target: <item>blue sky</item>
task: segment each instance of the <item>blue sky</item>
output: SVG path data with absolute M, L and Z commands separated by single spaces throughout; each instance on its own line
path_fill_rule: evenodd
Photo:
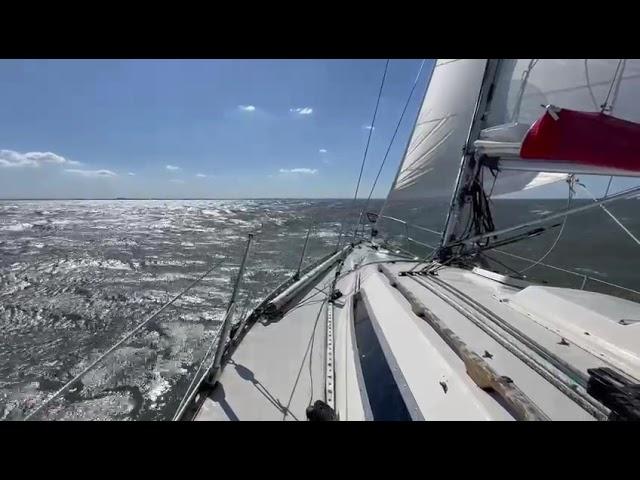
M 0 61 L 0 198 L 36 197 L 198 197 L 221 198 L 262 197 L 352 197 L 385 60 L 174 60 L 47 60 L 13 61 Z M 362 195 L 367 194 L 418 71 L 421 60 L 391 60 L 363 180 Z M 410 132 L 433 62 L 428 60 L 374 196 L 386 196 Z

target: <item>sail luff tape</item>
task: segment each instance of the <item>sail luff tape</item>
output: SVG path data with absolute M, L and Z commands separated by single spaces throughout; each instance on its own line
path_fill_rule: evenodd
M 379 265 L 378 269 L 405 298 L 410 304 L 413 312 L 425 320 L 452 349 L 464 363 L 468 375 L 482 390 L 492 390 L 505 400 L 518 420 L 551 420 L 548 416 L 537 407 L 514 383 L 511 379 L 499 375 L 478 355 L 469 349 L 467 345 L 432 312 L 420 302 L 417 298 L 408 288 L 398 281 L 393 273 L 385 266 Z

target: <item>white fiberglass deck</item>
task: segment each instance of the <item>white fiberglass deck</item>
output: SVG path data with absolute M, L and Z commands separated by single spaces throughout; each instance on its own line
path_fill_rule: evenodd
M 334 326 L 335 382 L 335 410 L 340 420 L 378 419 L 371 391 L 363 376 L 364 359 L 358 352 L 354 320 L 355 293 L 366 312 L 411 418 L 421 420 L 513 420 L 515 415 L 495 391 L 481 389 L 470 376 L 464 362 L 427 320 L 415 314 L 405 295 L 390 284 L 389 277 L 403 286 L 499 376 L 506 377 L 548 418 L 554 420 L 592 420 L 605 418 L 608 411 L 586 393 L 584 386 L 588 368 L 606 366 L 614 368 L 636 378 L 640 377 L 640 305 L 604 295 L 512 283 L 507 285 L 478 272 L 450 267 L 441 268 L 436 275 L 398 276 L 416 264 L 405 260 L 391 263 L 387 254 L 364 245 L 354 249 L 345 260 L 337 287 L 344 295 L 333 304 L 325 303 L 325 294 L 313 288 L 280 320 L 270 323 L 257 323 L 249 332 L 224 370 L 220 384 L 204 403 L 196 420 L 306 420 L 305 408 L 317 400 L 325 400 L 327 304 L 332 309 Z M 335 276 L 333 268 L 318 282 L 317 288 L 324 290 Z
M 195 419 L 206 420 L 306 420 L 305 410 L 309 404 L 318 399 L 324 400 L 325 370 L 326 293 L 319 290 L 326 289 L 335 272 L 331 269 L 310 292 L 302 298 L 298 304 L 281 318 L 271 322 L 266 320 L 260 321 L 254 325 L 240 344 L 224 370 L 218 385 L 205 401 Z

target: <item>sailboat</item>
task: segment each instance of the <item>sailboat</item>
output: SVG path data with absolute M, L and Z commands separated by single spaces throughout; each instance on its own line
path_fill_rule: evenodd
M 334 421 L 487 420 L 640 420 L 640 303 L 587 289 L 549 286 L 512 269 L 499 272 L 487 266 L 488 255 L 504 246 L 561 230 L 568 216 L 640 194 L 640 186 L 604 195 L 579 206 L 571 206 L 516 225 L 495 217 L 490 198 L 551 184 L 567 185 L 569 200 L 581 184 L 578 175 L 633 177 L 640 174 L 640 60 L 437 59 L 397 174 L 381 212 L 363 212 L 332 253 L 297 271 L 243 318 L 235 318 L 236 294 L 251 252 L 253 234 L 249 236 L 223 325 L 172 419 L 177 421 L 282 420 Z M 538 266 L 547 256 L 524 260 Z

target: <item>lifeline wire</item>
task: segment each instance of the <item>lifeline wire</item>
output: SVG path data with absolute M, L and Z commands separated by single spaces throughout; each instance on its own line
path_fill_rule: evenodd
M 125 342 L 168 307 L 176 301 L 208 275 L 226 259 L 224 259 L 215 264 L 183 290 L 127 334 L 121 340 L 111 347 L 81 372 L 68 382 L 50 397 L 42 404 L 24 418 L 25 422 L 39 412 L 52 401 L 63 393 L 78 380 L 90 371 L 106 357 L 114 351 Z

